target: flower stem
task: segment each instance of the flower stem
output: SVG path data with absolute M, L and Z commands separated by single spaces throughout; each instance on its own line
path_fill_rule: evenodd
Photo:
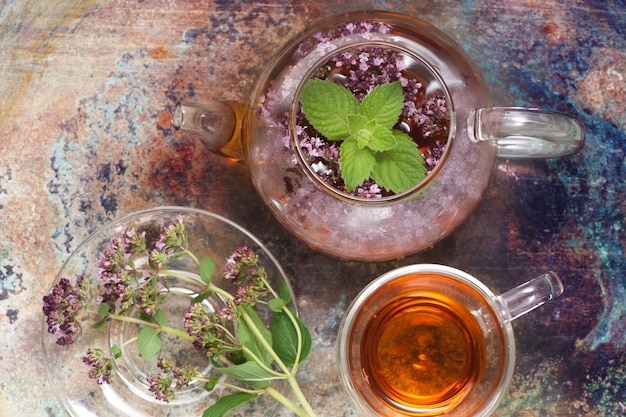
M 253 321 L 243 309 L 241 315 L 241 316 L 245 321 L 248 325 L 254 334 L 256 338 L 263 346 L 268 352 L 281 370 L 288 375 L 291 373 L 287 367 L 269 344 L 265 338 L 260 332 Z
M 215 293 L 222 296 L 223 297 L 228 300 L 233 300 L 234 298 L 234 296 L 228 292 L 220 288 L 213 285 L 209 285 L 208 288 L 209 289 Z
M 263 369 L 267 372 L 272 374 L 276 376 L 276 379 L 285 379 L 285 377 L 289 375 L 288 374 L 286 375 L 282 373 L 278 372 L 274 370 L 269 367 L 249 349 L 243 345 L 242 349 L 247 355 Z
M 280 369 L 287 375 L 286 379 L 288 380 L 290 386 L 296 397 L 304 409 L 305 414 L 299 413 L 295 410 L 291 409 L 301 416 L 315 417 L 315 413 L 302 392 L 295 377 L 292 373 L 279 357 L 263 336 L 255 325 L 252 319 L 243 310 L 241 316 L 251 328 L 257 339 L 270 354 Z M 299 327 L 296 322 L 296 332 L 300 331 Z M 266 389 L 271 390 L 271 386 Z M 301 335 L 298 339 L 301 340 Z
M 125 341 L 121 344 L 120 348 L 123 348 L 132 343 L 138 340 L 138 337 L 133 337 Z
M 192 258 L 196 265 L 199 265 L 200 263 L 198 259 L 195 255 L 194 253 L 189 250 L 185 248 L 182 248 L 184 252 L 185 253 Z
M 159 330 L 182 338 L 188 340 L 193 341 L 193 338 L 187 333 L 177 329 L 171 327 L 165 326 L 139 319 L 122 315 L 114 314 L 109 314 L 110 318 L 118 320 L 154 328 Z
M 166 275 L 179 279 L 183 281 L 200 287 L 204 285 L 206 285 L 205 284 L 198 280 L 189 277 L 179 272 L 170 270 L 161 270 L 158 274 Z
M 274 298 L 280 298 L 279 294 L 276 292 L 266 279 L 268 277 L 264 274 L 260 274 L 259 277 L 261 281 L 262 281 L 264 285 L 270 292 Z
M 116 320 L 133 323 L 150 327 L 157 329 L 159 329 L 162 327 L 160 325 L 143 320 L 123 315 L 115 314 L 109 314 L 109 317 Z
M 266 393 L 267 393 L 296 414 L 301 417 L 315 417 L 315 413 L 311 409 L 310 411 L 298 407 L 291 401 L 278 391 L 269 386 L 269 387 L 265 388 Z
M 164 332 L 181 338 L 187 340 L 192 341 L 194 340 L 189 334 L 185 332 L 171 327 L 165 326 L 160 326 L 160 329 Z
M 316 415 L 310 404 L 309 404 L 298 383 L 294 375 L 290 375 L 286 378 L 291 388 L 302 407 L 306 411 L 305 415 L 311 417 L 315 417 Z

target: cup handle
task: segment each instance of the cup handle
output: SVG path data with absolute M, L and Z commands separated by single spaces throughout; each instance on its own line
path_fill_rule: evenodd
M 499 157 L 510 158 L 556 158 L 576 153 L 583 147 L 585 136 L 585 128 L 581 121 L 574 117 L 558 112 L 537 109 L 510 107 L 495 107 L 471 110 L 468 117 L 468 135 L 473 142 L 492 141 L 496 143 Z
M 555 272 L 550 271 L 539 276 L 499 296 L 500 300 L 507 307 L 511 321 L 539 307 L 549 301 L 557 297 L 563 293 L 564 287 L 562 282 Z
M 172 126 L 179 131 L 196 135 L 208 149 L 216 153 L 227 157 L 235 161 L 245 161 L 245 153 L 243 149 L 241 138 L 241 128 L 243 116 L 246 110 L 246 104 L 236 101 L 217 101 L 203 104 L 185 102 L 176 104 L 171 116 Z

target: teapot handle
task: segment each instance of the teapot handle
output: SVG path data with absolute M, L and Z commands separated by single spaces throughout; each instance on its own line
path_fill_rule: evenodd
M 554 158 L 573 154 L 579 151 L 583 146 L 585 138 L 585 128 L 581 121 L 576 118 L 557 112 L 537 109 L 510 107 L 495 107 L 471 110 L 468 117 L 468 135 L 473 142 L 492 141 L 496 143 L 499 157 L 510 158 Z
M 247 109 L 246 104 L 238 101 L 217 101 L 202 104 L 196 103 L 177 103 L 171 116 L 172 126 L 179 131 L 196 135 L 209 150 L 226 157 L 236 162 L 244 161 L 245 157 L 241 137 L 241 129 L 243 117 Z

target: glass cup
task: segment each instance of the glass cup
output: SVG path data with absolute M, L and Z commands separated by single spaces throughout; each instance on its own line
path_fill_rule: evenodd
M 481 282 L 467 273 L 447 266 L 428 264 L 404 266 L 384 274 L 365 287 L 349 307 L 340 327 L 338 342 L 339 371 L 344 384 L 353 402 L 365 417 L 433 416 L 441 415 L 463 417 L 488 416 L 496 409 L 507 391 L 514 371 L 515 357 L 515 344 L 511 321 L 563 293 L 563 284 L 555 273 L 549 272 L 531 280 L 501 295 L 495 295 Z

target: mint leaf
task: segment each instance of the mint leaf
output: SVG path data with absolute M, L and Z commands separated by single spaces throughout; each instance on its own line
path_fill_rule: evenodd
M 348 115 L 347 120 L 348 120 L 349 130 L 350 135 L 354 136 L 357 135 L 360 130 L 364 128 L 368 121 L 367 117 L 361 114 L 354 114 L 352 115 Z
M 424 162 L 416 145 L 409 136 L 397 130 L 393 130 L 393 134 L 397 142 L 396 147 L 385 152 L 377 154 L 377 161 L 375 166 L 372 171 L 372 178 L 380 185 L 386 189 L 396 193 L 400 193 L 406 191 L 419 183 L 425 177 L 427 172 Z
M 383 152 L 391 149 L 396 146 L 397 142 L 393 133 L 388 129 L 380 125 L 376 125 L 371 138 L 367 145 L 370 149 L 376 152 Z
M 220 397 L 214 404 L 209 407 L 203 412 L 202 417 L 220 417 L 224 416 L 227 412 L 249 401 L 257 396 L 256 394 L 241 392 L 238 392 L 231 394 Z
M 211 257 L 206 256 L 200 261 L 199 268 L 200 276 L 203 282 L 209 285 L 216 269 L 215 263 Z
M 372 170 L 376 164 L 376 157 L 373 151 L 366 147 L 360 149 L 355 139 L 350 138 L 343 141 L 340 147 L 340 166 L 346 187 L 350 191 L 357 187 L 370 177 Z
M 343 141 L 340 147 L 340 164 L 341 174 L 348 191 L 352 191 L 370 177 L 390 192 L 400 193 L 412 188 L 426 176 L 426 168 L 416 145 L 409 136 L 398 130 L 392 130 L 397 123 L 401 112 L 404 99 L 404 94 L 400 81 L 377 86 L 359 103 L 349 90 L 334 83 L 313 78 L 305 84 L 301 97 L 302 109 L 311 124 L 329 140 Z
M 333 82 L 316 79 L 308 80 L 302 89 L 301 98 L 302 110 L 309 121 L 318 131 L 328 139 L 334 141 L 341 140 L 349 134 L 349 129 L 347 117 L 358 112 L 359 102 L 349 90 Z
M 158 353 L 162 346 L 162 342 L 159 337 L 159 330 L 151 327 L 143 327 L 139 332 L 137 342 L 141 357 L 145 360 L 148 360 L 154 356 Z
M 363 100 L 359 109 L 359 114 L 364 115 L 367 119 L 376 121 L 376 124 L 390 130 L 395 126 L 399 118 L 404 98 L 402 87 L 399 81 L 380 85 L 374 88 Z
M 357 143 L 359 149 L 362 149 L 369 145 L 369 143 L 373 140 L 374 136 L 374 131 L 376 127 L 376 121 L 368 121 L 364 126 L 353 135 L 350 136 L 355 139 L 356 139 Z

